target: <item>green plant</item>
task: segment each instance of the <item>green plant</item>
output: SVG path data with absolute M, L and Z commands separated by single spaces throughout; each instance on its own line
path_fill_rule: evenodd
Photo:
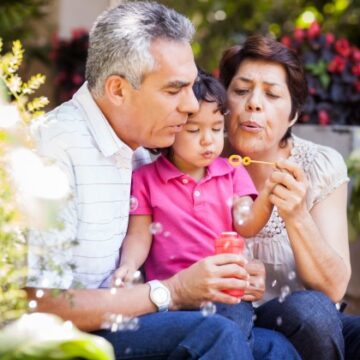
M 350 239 L 354 239 L 360 235 L 360 149 L 355 149 L 350 155 L 347 160 L 348 172 L 352 180 L 352 187 L 350 199 L 348 209 L 348 214 L 350 235 Z
M 41 108 L 47 104 L 46 97 L 35 98 L 30 101 L 28 96 L 33 94 L 45 80 L 44 76 L 36 75 L 27 82 L 23 82 L 17 73 L 23 58 L 23 50 L 20 41 L 13 42 L 12 52 L 1 56 L 2 42 L 0 38 L 0 83 L 2 98 L 0 122 L 0 232 L 0 325 L 19 316 L 28 309 L 26 294 L 21 288 L 23 280 L 26 274 L 26 242 L 23 234 L 26 226 L 24 215 L 20 209 L 17 201 L 15 185 L 10 174 L 9 159 L 11 149 L 22 146 L 26 147 L 30 146 L 26 129 L 26 124 L 33 118 L 41 114 Z M 12 131 L 16 128 L 16 132 Z

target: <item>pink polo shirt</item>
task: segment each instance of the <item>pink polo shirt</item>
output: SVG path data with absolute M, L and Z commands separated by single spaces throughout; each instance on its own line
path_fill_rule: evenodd
M 222 231 L 233 231 L 231 208 L 229 202 L 235 193 L 241 196 L 248 195 L 256 197 L 257 191 L 246 169 L 242 166 L 234 168 L 223 158 L 217 158 L 207 169 L 205 177 L 198 182 L 180 171 L 164 156 L 160 156 L 157 160 L 134 171 L 132 179 L 132 194 L 138 201 L 138 206 L 135 210 L 131 211 L 131 215 L 152 215 L 152 221 L 162 224 L 162 232 L 154 235 L 149 255 L 144 265 L 146 279 L 165 279 L 185 268 L 202 258 L 214 254 L 214 241 Z

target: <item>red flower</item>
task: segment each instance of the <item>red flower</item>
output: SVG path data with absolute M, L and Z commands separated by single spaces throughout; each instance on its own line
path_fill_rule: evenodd
M 331 33 L 326 33 L 325 36 L 326 44 L 329 45 L 333 44 L 335 40 L 335 39 L 334 35 Z
M 350 54 L 351 50 L 350 45 L 347 39 L 345 38 L 341 38 L 335 42 L 335 49 L 338 53 L 344 57 L 348 57 Z
M 304 30 L 300 28 L 296 28 L 294 31 L 294 37 L 298 42 L 302 42 L 305 36 L 305 34 Z
M 352 66 L 351 70 L 352 74 L 354 74 L 356 76 L 360 76 L 360 63 L 358 64 L 357 64 L 353 66 Z
M 346 64 L 346 60 L 343 58 L 339 56 L 335 56 L 332 60 L 328 65 L 327 68 L 329 72 L 336 73 L 341 73 L 344 71 Z
M 281 39 L 281 43 L 286 46 L 290 48 L 291 46 L 291 38 L 288 36 L 283 36 Z
M 319 36 L 320 34 L 321 29 L 319 23 L 318 24 L 315 20 L 310 26 L 307 33 L 309 39 L 313 39 Z
M 317 88 L 311 87 L 307 90 L 309 90 L 309 94 L 311 95 L 315 95 L 316 93 L 316 89 Z
M 77 29 L 73 29 L 71 33 L 72 33 L 72 38 L 75 40 L 81 38 L 83 36 L 88 34 L 88 30 L 87 30 L 83 28 L 75 28 Z
M 360 62 L 360 49 L 356 47 L 354 47 L 352 48 L 351 57 L 354 62 Z
M 319 124 L 322 125 L 328 125 L 330 122 L 330 118 L 328 112 L 325 110 L 320 110 L 318 113 Z

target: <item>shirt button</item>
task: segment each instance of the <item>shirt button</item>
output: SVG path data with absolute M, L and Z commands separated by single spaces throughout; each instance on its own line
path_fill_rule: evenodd
M 183 178 L 182 181 L 183 184 L 186 184 L 190 181 L 186 178 Z
M 201 195 L 200 191 L 196 190 L 195 192 L 194 190 L 194 195 L 195 197 L 199 197 Z

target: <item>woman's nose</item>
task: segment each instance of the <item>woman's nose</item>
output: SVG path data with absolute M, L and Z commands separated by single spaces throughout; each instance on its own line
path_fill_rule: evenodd
M 259 112 L 263 110 L 261 102 L 259 96 L 255 94 L 252 94 L 252 95 L 248 100 L 246 104 L 246 110 L 249 111 L 255 112 Z

